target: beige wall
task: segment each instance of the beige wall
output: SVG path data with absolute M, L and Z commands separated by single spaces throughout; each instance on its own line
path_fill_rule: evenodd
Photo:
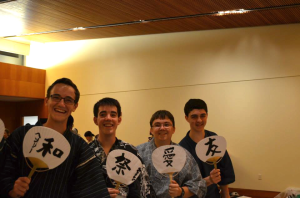
M 202 98 L 208 103 L 209 115 L 207 128 L 225 137 L 228 143 L 228 150 L 231 156 L 236 173 L 236 182 L 230 187 L 264 190 L 281 191 L 290 186 L 299 186 L 300 173 L 299 169 L 300 159 L 298 152 L 300 135 L 300 102 L 300 63 L 300 24 L 289 25 L 191 32 L 116 38 L 56 43 L 33 46 L 29 60 L 37 60 L 32 66 L 42 66 L 47 67 L 47 84 L 51 83 L 56 79 L 62 77 L 69 77 L 77 84 L 81 92 L 79 107 L 74 114 L 75 122 L 75 127 L 79 129 L 81 136 L 87 129 L 97 133 L 97 129 L 92 120 L 93 116 L 92 109 L 95 102 L 103 97 L 113 97 L 119 100 L 123 109 L 123 121 L 116 132 L 118 137 L 135 145 L 146 142 L 149 130 L 149 119 L 156 110 L 166 109 L 172 112 L 175 117 L 176 129 L 173 140 L 178 143 L 186 133 L 189 127 L 184 118 L 183 107 L 186 101 L 191 98 Z M 46 52 L 47 56 L 41 56 L 38 51 Z M 262 174 L 262 180 L 258 180 L 258 174 Z
M 29 55 L 30 49 L 30 45 L 28 44 L 21 43 L 0 38 L 0 50 L 3 51 L 19 54 L 24 55 Z

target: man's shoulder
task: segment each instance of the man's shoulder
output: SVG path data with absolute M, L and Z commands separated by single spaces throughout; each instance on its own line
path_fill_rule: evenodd
M 139 145 L 136 147 L 139 151 L 142 150 L 146 149 L 149 145 L 149 142 L 145 142 L 147 143 L 143 143 Z
M 209 136 L 217 136 L 217 133 L 207 130 L 205 130 L 206 135 Z
M 133 145 L 122 140 L 118 139 L 118 143 L 116 149 L 120 149 L 118 148 L 122 149 L 132 152 L 133 154 L 137 154 L 138 153 L 138 149 L 134 146 Z

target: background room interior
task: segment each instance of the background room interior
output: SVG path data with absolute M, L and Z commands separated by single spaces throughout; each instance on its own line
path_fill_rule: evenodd
M 93 105 L 100 99 L 104 97 L 112 97 L 120 101 L 122 109 L 122 122 L 117 131 L 117 137 L 134 145 L 147 142 L 150 128 L 149 121 L 151 116 L 156 110 L 165 109 L 174 114 L 176 131 L 173 137 L 173 142 L 179 142 L 187 133 L 189 126 L 184 117 L 183 106 L 191 98 L 200 98 L 208 103 L 208 121 L 206 128 L 226 138 L 228 151 L 232 160 L 236 176 L 236 182 L 230 185 L 231 188 L 249 189 L 282 192 L 288 187 L 299 187 L 300 173 L 299 169 L 300 159 L 297 151 L 299 146 L 300 130 L 300 88 L 300 47 L 300 24 L 292 24 L 196 31 L 156 34 L 55 42 L 33 42 L 26 44 L 4 39 L 0 39 L 0 50 L 26 55 L 24 66 L 46 70 L 45 83 L 46 88 L 58 78 L 65 77 L 72 79 L 79 88 L 81 95 L 79 102 L 79 106 L 73 116 L 75 121 L 73 126 L 78 129 L 79 133 L 83 138 L 85 132 L 89 130 L 96 134 L 98 129 L 93 122 Z M 0 102 L 1 110 L 5 107 Z M 43 111 L 40 115 L 46 115 Z

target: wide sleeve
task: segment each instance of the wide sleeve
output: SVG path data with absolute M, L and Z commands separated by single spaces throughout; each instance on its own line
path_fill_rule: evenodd
M 4 196 L 8 196 L 9 191 L 13 189 L 13 187 L 15 180 L 19 177 L 24 176 L 26 175 L 22 175 L 19 167 L 19 163 L 21 163 L 21 157 L 23 156 L 22 151 L 22 143 L 25 132 L 26 131 L 24 127 L 22 127 L 17 129 L 11 134 L 7 140 L 5 150 L 3 150 L 3 154 L 5 159 L 5 163 L 1 161 L 3 168 L 0 172 L 0 195 Z
M 101 197 L 105 198 L 105 197 L 109 198 L 110 197 L 108 192 L 104 178 L 101 169 L 99 161 L 96 158 L 92 150 L 84 140 L 80 138 L 81 140 L 77 148 L 79 148 L 77 152 L 78 157 L 75 170 L 71 180 L 72 184 L 71 187 L 71 191 L 70 196 L 76 198 L 92 198 Z
M 221 181 L 217 184 L 222 185 L 227 185 L 233 183 L 235 180 L 235 175 L 233 167 L 231 160 L 227 151 L 226 151 L 222 159 L 217 165 L 220 170 L 221 174 Z
M 198 197 L 205 197 L 206 191 L 207 189 L 205 180 L 202 177 L 197 164 L 193 157 L 191 155 L 188 151 L 186 151 L 187 155 L 185 166 L 183 168 L 180 173 L 185 177 L 183 181 L 181 186 L 185 186 L 188 187 L 189 191 L 191 192 Z

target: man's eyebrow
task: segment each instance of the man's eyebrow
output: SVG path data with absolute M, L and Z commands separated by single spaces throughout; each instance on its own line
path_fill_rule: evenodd
M 105 111 L 100 111 L 102 112 L 98 112 L 101 113 L 108 113 Z

